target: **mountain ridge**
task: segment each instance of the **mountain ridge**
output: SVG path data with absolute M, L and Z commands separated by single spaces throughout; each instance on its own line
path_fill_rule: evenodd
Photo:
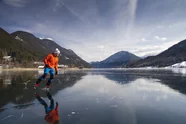
M 141 58 L 127 51 L 120 51 L 116 53 L 115 53 L 104 60 L 103 61 L 95 62 L 91 62 L 91 66 L 95 68 L 118 68 L 131 62 L 132 62 L 136 61 L 140 59 Z

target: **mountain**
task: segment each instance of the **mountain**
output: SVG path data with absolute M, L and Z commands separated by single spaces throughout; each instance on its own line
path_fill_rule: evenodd
M 184 40 L 180 42 L 179 43 L 174 45 L 161 53 L 155 56 L 150 56 L 144 59 L 138 61 L 131 64 L 128 64 L 127 67 L 146 67 L 150 66 L 157 67 L 164 67 L 172 65 L 176 63 L 179 63 L 183 61 L 186 61 L 186 40 Z
M 55 48 L 57 48 L 61 51 L 61 55 L 62 55 L 59 60 L 60 63 L 63 64 L 71 66 L 77 66 L 90 67 L 90 65 L 78 56 L 71 50 L 70 49 L 66 49 L 62 47 L 53 41 L 51 40 L 45 39 L 41 39 L 37 38 L 33 35 L 27 32 L 19 31 L 12 33 L 11 35 L 15 37 L 17 36 L 25 41 L 25 46 L 27 46 L 27 48 L 33 50 L 38 53 L 40 53 L 40 59 L 42 59 L 49 53 L 53 52 Z
M 43 61 L 44 58 L 47 54 L 51 53 L 57 48 L 61 51 L 61 55 L 59 61 L 60 64 L 64 64 L 73 67 L 90 67 L 90 65 L 76 54 L 76 53 L 69 49 L 66 49 L 62 47 L 55 42 L 51 40 L 45 39 L 40 39 L 36 37 L 32 34 L 27 32 L 21 31 L 17 31 L 11 34 L 7 33 L 6 31 L 1 28 L 0 27 L 0 53 L 2 53 L 1 51 L 5 51 L 8 53 L 14 53 L 16 57 L 16 60 L 20 60 L 19 62 L 21 63 L 37 61 Z M 19 57 L 20 55 L 21 54 L 27 57 Z M 8 54 L 11 55 L 13 54 Z M 1 57 L 2 58 L 3 54 Z
M 112 55 L 106 59 L 102 61 L 98 62 L 94 62 L 90 63 L 92 67 L 97 68 L 115 68 L 127 65 L 129 63 L 134 62 L 140 60 L 140 58 L 133 54 L 126 51 L 122 51 L 118 52 Z
M 28 50 L 22 45 L 20 40 L 18 40 L 14 39 L 11 35 L 1 28 L 0 29 L 0 61 L 2 64 L 2 60 L 3 56 L 5 56 L 12 55 L 10 56 L 15 57 L 16 55 L 16 60 L 20 63 L 25 63 L 23 62 L 27 60 L 28 61 L 37 59 L 36 58 L 36 57 L 34 53 L 34 52 Z

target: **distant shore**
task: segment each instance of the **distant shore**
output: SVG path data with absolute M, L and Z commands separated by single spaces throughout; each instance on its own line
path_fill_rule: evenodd
M 5 70 L 10 71 L 31 71 L 38 70 L 42 70 L 44 69 L 34 68 L 6 68 L 8 69 L 4 68 L 0 68 L 1 71 L 7 71 Z M 85 68 L 81 69 L 77 68 L 59 68 L 59 70 L 89 70 L 92 68 Z

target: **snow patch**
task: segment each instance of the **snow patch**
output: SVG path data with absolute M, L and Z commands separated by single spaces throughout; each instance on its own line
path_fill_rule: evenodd
M 52 40 L 54 39 L 50 38 L 44 38 L 40 37 L 39 39 L 41 40 L 45 39 L 53 41 Z
M 65 59 L 69 60 L 69 58 L 65 56 Z
M 184 62 L 174 64 L 170 66 L 166 67 L 167 68 L 186 68 L 186 61 L 182 61 Z
M 21 41 L 23 41 L 23 39 L 22 39 L 18 36 L 16 36 L 15 39 Z

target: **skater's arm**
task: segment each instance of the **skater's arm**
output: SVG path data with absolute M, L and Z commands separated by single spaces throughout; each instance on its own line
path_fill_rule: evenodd
M 50 54 L 46 56 L 44 60 L 44 64 L 47 65 L 48 65 L 48 61 L 51 57 L 51 54 Z
M 55 71 L 58 72 L 58 60 L 55 65 Z

